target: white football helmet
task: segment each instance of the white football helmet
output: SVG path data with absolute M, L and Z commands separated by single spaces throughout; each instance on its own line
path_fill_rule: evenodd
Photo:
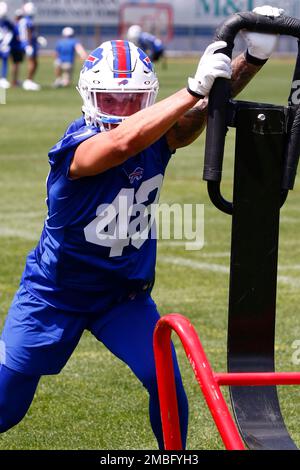
M 73 28 L 71 27 L 64 27 L 62 30 L 62 36 L 66 38 L 69 38 L 74 36 L 75 32 Z
M 8 11 L 8 7 L 6 2 L 2 1 L 0 3 L 0 17 L 1 19 L 6 17 Z
M 22 17 L 24 13 L 22 9 L 23 8 L 19 8 L 15 10 L 15 16 L 16 18 L 20 18 Z
M 94 125 L 99 126 L 101 130 L 108 130 L 136 112 L 154 104 L 159 88 L 159 83 L 152 64 L 145 52 L 138 48 L 131 42 L 120 40 L 114 40 L 103 43 L 88 56 L 81 71 L 77 88 L 83 100 L 83 105 L 82 109 L 87 125 Z
M 26 2 L 23 6 L 22 8 L 24 13 L 24 15 L 31 17 L 35 16 L 36 14 L 36 8 L 33 2 Z
M 132 42 L 136 44 L 138 43 L 140 35 L 141 35 L 142 31 L 142 29 L 140 25 L 134 25 L 130 26 L 127 32 L 127 39 Z

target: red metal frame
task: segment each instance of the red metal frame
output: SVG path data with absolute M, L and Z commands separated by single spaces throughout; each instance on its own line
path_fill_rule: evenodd
M 161 318 L 157 323 L 154 335 L 154 349 L 159 396 L 165 448 L 167 450 L 181 450 L 182 448 L 174 374 L 171 347 L 171 336 L 172 330 L 176 332 L 182 343 L 188 358 L 224 444 L 227 450 L 245 450 L 245 446 L 240 435 L 220 389 L 219 385 L 249 385 L 253 386 L 272 385 L 293 385 L 300 384 L 300 372 L 288 372 L 276 373 L 271 372 L 249 373 L 214 373 L 207 358 L 199 338 L 194 328 L 187 318 L 179 314 L 170 314 Z

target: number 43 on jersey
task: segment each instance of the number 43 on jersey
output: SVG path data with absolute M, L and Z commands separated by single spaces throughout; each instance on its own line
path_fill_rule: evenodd
M 141 247 L 149 236 L 150 229 L 152 238 L 156 238 L 155 221 L 155 208 L 158 202 L 160 190 L 163 179 L 163 175 L 159 174 L 143 182 L 137 191 L 133 188 L 122 188 L 113 201 L 109 204 L 102 204 L 97 208 L 96 217 L 92 222 L 85 227 L 84 231 L 86 241 L 101 246 L 110 248 L 109 257 L 121 256 L 125 247 L 129 246 L 130 242 L 137 250 Z M 152 192 L 156 191 L 154 199 L 150 204 L 149 198 Z

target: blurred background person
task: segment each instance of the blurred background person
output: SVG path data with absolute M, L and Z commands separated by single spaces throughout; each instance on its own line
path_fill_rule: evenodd
M 38 40 L 35 26 L 33 21 L 36 13 L 36 8 L 33 2 L 28 2 L 23 5 L 22 10 L 22 17 L 18 22 L 20 37 L 22 44 L 28 63 L 28 70 L 27 79 L 23 83 L 23 89 L 27 90 L 36 91 L 40 90 L 40 85 L 33 80 L 37 70 L 38 64 Z
M 14 21 L 15 34 L 13 39 L 11 43 L 11 47 L 12 69 L 12 86 L 21 86 L 21 83 L 19 79 L 20 66 L 24 59 L 24 49 L 21 40 L 20 41 L 19 23 L 23 16 L 23 12 L 21 8 L 15 11 L 15 23 Z
M 6 2 L 2 1 L 0 3 L 0 58 L 2 62 L 0 81 L 0 88 L 8 89 L 10 86 L 8 79 L 8 61 L 10 53 L 11 47 L 11 43 L 15 35 L 15 29 L 13 24 L 9 21 L 7 17 L 8 7 Z
M 75 35 L 74 29 L 70 27 L 65 27 L 62 31 L 62 37 L 58 41 L 56 45 L 56 49 L 55 72 L 56 78 L 54 82 L 54 87 L 66 87 L 71 85 L 73 72 L 76 57 L 76 53 L 84 61 L 87 57 L 87 53 L 85 49 L 79 41 L 74 37 Z
M 132 42 L 141 49 L 146 52 L 152 62 L 156 62 L 163 57 L 165 49 L 163 42 L 155 36 L 147 32 L 143 32 L 140 25 L 133 25 L 128 28 L 127 35 L 128 40 Z

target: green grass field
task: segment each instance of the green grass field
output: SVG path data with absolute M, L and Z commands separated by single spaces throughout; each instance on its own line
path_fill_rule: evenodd
M 85 334 L 71 359 L 60 375 L 43 378 L 28 414 L 19 425 L 0 437 L 0 449 L 156 449 L 156 443 L 151 431 L 148 416 L 148 400 L 146 392 L 126 366 L 118 360 L 89 334 Z M 44 87 L 40 93 L 9 90 L 6 105 L 1 107 L 0 147 L 0 321 L 2 325 L 22 272 L 26 255 L 37 242 L 45 215 L 45 180 L 48 172 L 47 151 L 59 139 L 68 123 L 80 114 L 81 99 L 75 90 L 52 90 L 53 71 L 52 60 L 43 58 L 37 78 Z M 178 151 L 167 172 L 160 202 L 195 203 L 205 204 L 205 247 L 199 251 L 185 251 L 183 244 L 162 241 L 159 243 L 156 286 L 153 294 L 162 315 L 176 311 L 190 318 L 201 338 L 215 370 L 225 370 L 228 284 L 229 276 L 217 267 L 229 266 L 230 234 L 230 217 L 218 212 L 209 201 L 202 177 L 204 140 L 204 135 L 190 147 Z M 280 239 L 280 258 L 276 360 L 278 370 L 296 370 L 297 366 L 292 364 L 293 342 L 300 338 L 300 242 L 300 180 L 283 209 Z M 190 404 L 190 420 L 187 449 L 206 449 L 223 448 L 209 413 L 206 409 L 197 384 L 180 344 L 175 339 L 183 377 Z M 240 97 L 248 100 L 285 103 L 288 95 L 293 66 L 290 60 L 270 62 Z M 157 68 L 161 85 L 159 98 L 163 97 L 186 85 L 186 77 L 195 71 L 196 61 L 187 60 L 169 60 L 168 69 Z M 299 418 L 300 414 L 300 397 L 296 387 L 280 390 L 283 410 L 291 433 L 300 446 Z M 230 131 L 227 145 L 223 187 L 226 194 L 231 197 L 234 132 Z M 217 265 L 216 271 L 205 268 L 204 263 Z

